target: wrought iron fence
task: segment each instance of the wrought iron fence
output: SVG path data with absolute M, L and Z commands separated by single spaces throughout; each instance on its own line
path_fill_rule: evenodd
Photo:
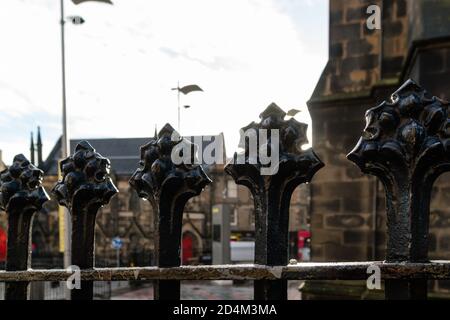
M 450 261 L 428 261 L 428 225 L 430 194 L 434 182 L 439 175 L 450 170 L 450 126 L 449 103 L 431 95 L 409 79 L 386 102 L 366 111 L 366 127 L 358 143 L 348 156 L 363 172 L 377 176 L 384 185 L 386 193 L 387 230 L 387 253 L 385 261 L 314 263 L 288 263 L 288 223 L 290 196 L 299 184 L 309 182 L 317 171 L 324 165 L 312 149 L 304 150 L 307 126 L 292 118 L 285 120 L 286 113 L 273 103 L 261 114 L 259 123 L 253 122 L 243 129 L 256 132 L 242 141 L 246 151 L 241 155 L 236 154 L 225 170 L 236 182 L 249 188 L 253 196 L 255 209 L 255 265 L 180 266 L 180 246 L 183 208 L 189 199 L 199 195 L 211 181 L 200 165 L 184 162 L 175 164 L 171 155 L 174 149 L 189 142 L 173 139 L 174 129 L 168 124 L 140 150 L 141 158 L 140 166 L 129 181 L 140 197 L 150 200 L 155 212 L 155 246 L 157 266 L 129 268 L 94 268 L 94 229 L 97 210 L 108 202 L 118 191 L 109 177 L 109 161 L 96 152 L 87 141 L 78 144 L 73 155 L 62 161 L 60 166 L 63 177 L 52 190 L 59 203 L 70 210 L 72 222 L 72 263 L 80 268 L 81 289 L 71 290 L 72 299 L 94 299 L 95 281 L 155 281 L 154 292 L 155 299 L 180 299 L 180 280 L 254 280 L 254 299 L 270 300 L 287 298 L 287 280 L 359 280 L 368 278 L 367 270 L 368 266 L 378 266 L 385 284 L 386 299 L 425 299 L 427 295 L 427 280 L 450 279 Z M 33 216 L 49 198 L 41 186 L 43 172 L 36 168 L 22 155 L 18 155 L 11 166 L 1 173 L 0 206 L 8 214 L 8 240 L 6 270 L 0 272 L 0 281 L 6 282 L 5 299 L 28 299 L 27 288 L 32 281 L 66 281 L 72 274 L 62 269 L 46 270 L 30 269 L 30 234 Z M 257 142 L 256 153 L 279 151 L 276 169 L 271 175 L 261 173 L 267 164 L 255 159 L 249 142 L 252 138 Z M 279 145 L 275 147 L 275 134 L 263 139 L 257 134 L 258 130 L 277 130 Z
M 30 288 L 29 300 L 66 300 L 66 281 L 39 281 L 33 283 Z M 131 288 L 129 281 L 93 281 L 93 299 L 100 300 L 108 300 L 112 298 L 115 293 L 122 292 Z M 0 282 L 0 299 L 6 298 L 5 291 L 5 284 Z

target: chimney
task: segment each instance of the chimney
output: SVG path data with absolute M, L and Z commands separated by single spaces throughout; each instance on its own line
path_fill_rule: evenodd
M 31 132 L 30 137 L 30 161 L 34 166 L 35 162 L 35 148 L 33 136 L 33 132 Z
M 42 143 L 40 131 L 40 127 L 38 125 L 37 142 L 37 150 L 38 162 L 37 166 L 39 167 L 43 164 L 42 153 Z

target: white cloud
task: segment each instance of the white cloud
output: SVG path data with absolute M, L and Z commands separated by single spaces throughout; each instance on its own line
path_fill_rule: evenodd
M 77 138 L 141 136 L 153 136 L 154 124 L 160 127 L 169 121 L 176 127 L 176 95 L 171 89 L 180 81 L 182 85 L 193 83 L 200 85 L 206 92 L 183 96 L 182 102 L 193 107 L 182 111 L 182 134 L 212 134 L 224 131 L 228 152 L 236 148 L 239 128 L 256 119 L 260 112 L 273 101 L 285 109 L 298 108 L 304 110 L 297 119 L 309 122 L 305 106 L 326 61 L 327 53 L 307 52 L 310 44 L 302 42 L 298 35 L 299 23 L 277 7 L 277 0 L 207 0 L 187 1 L 183 0 L 133 1 L 116 0 L 114 6 L 92 3 L 75 6 L 67 2 L 66 15 L 81 15 L 87 22 L 80 26 L 66 25 L 67 55 L 67 93 L 70 135 Z M 32 125 L 41 124 L 47 152 L 57 139 L 61 105 L 59 9 L 53 1 L 39 2 L 31 1 L 3 0 L 0 4 L 0 27 L 4 49 L 0 53 L 0 123 L 13 118 L 17 119 L 38 112 L 50 116 L 27 121 L 31 127 L 22 136 L 21 143 L 0 145 L 9 161 L 18 150 L 26 151 L 28 147 L 28 135 Z M 318 40 L 327 36 L 316 31 Z M 319 16 L 326 18 L 326 12 L 317 12 Z M 326 6 L 317 9 L 326 11 Z

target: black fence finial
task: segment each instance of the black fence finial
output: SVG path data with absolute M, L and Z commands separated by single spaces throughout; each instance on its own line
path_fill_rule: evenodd
M 42 186 L 43 172 L 35 166 L 23 155 L 20 154 L 15 156 L 11 166 L 0 173 L 0 208 L 6 211 L 8 218 L 8 233 L 7 250 L 6 271 L 12 271 L 27 270 L 31 265 L 31 233 L 33 218 L 36 212 L 40 211 L 44 203 L 50 199 Z M 19 282 L 17 283 L 6 283 L 5 300 L 26 300 L 28 295 L 28 282 Z
M 94 249 L 95 221 L 98 209 L 104 205 L 109 203 L 110 199 L 118 192 L 109 175 L 110 163 L 108 159 L 103 157 L 86 141 L 82 141 L 76 146 L 75 153 L 69 157 L 61 161 L 60 166 L 62 174 L 62 180 L 57 183 L 52 191 L 56 196 L 59 204 L 68 208 L 71 214 L 72 226 L 72 239 L 71 243 L 72 255 L 72 264 L 82 269 L 92 269 L 94 266 Z M 70 292 L 73 300 L 91 300 L 93 297 L 93 283 L 90 281 L 81 281 L 81 289 L 74 289 Z
M 242 129 L 240 146 L 246 151 L 240 154 L 235 154 L 233 160 L 226 166 L 225 171 L 232 176 L 236 183 L 248 187 L 253 195 L 255 211 L 255 263 L 263 265 L 276 266 L 286 265 L 288 261 L 288 228 L 290 199 L 294 190 L 299 184 L 309 182 L 317 171 L 322 168 L 323 164 L 312 149 L 302 150 L 302 146 L 308 142 L 306 134 L 307 125 L 299 122 L 292 118 L 285 120 L 286 113 L 275 104 L 271 104 L 260 116 L 261 121 L 257 123 L 253 122 Z M 287 299 L 287 282 L 283 280 L 262 280 L 255 281 L 254 292 L 254 298 L 268 300 Z
M 449 103 L 430 95 L 412 80 L 408 80 L 386 101 L 366 112 L 366 126 L 362 136 L 353 151 L 348 155 L 348 159 L 357 164 L 363 172 L 377 176 L 383 183 L 386 193 L 387 231 L 387 261 L 428 262 L 429 210 L 432 185 L 439 175 L 446 171 L 450 171 L 450 132 Z M 386 284 L 386 293 L 388 298 L 425 298 L 427 294 L 426 281 L 388 282 Z
M 204 187 L 211 182 L 210 178 L 206 175 L 201 166 L 195 163 L 196 146 L 188 141 L 180 137 L 170 124 L 166 124 L 161 130 L 156 137 L 151 139 L 147 144 L 141 147 L 141 168 L 137 169 L 130 180 L 130 185 L 138 192 L 139 196 L 148 200 L 152 203 L 155 216 L 155 251 L 158 267 L 172 267 L 181 265 L 180 255 L 183 212 L 185 205 L 189 199 L 200 194 Z M 177 300 L 180 296 L 180 283 L 176 280 L 160 280 L 155 284 L 155 299 L 166 300 Z

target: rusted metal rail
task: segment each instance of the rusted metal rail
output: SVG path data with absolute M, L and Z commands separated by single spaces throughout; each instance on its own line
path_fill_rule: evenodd
M 153 267 L 113 268 L 97 268 L 80 271 L 81 281 L 113 281 L 136 280 L 146 281 L 157 280 L 282 280 L 366 280 L 369 276 L 366 269 L 372 265 L 379 266 L 381 279 L 417 279 L 440 280 L 450 279 L 450 261 L 432 261 L 428 263 L 388 263 L 380 261 L 369 261 L 365 262 L 334 262 L 312 263 L 301 263 L 285 266 L 243 265 L 184 266 L 167 268 Z M 43 270 L 34 270 L 30 269 L 26 271 L 0 271 L 0 282 L 45 281 L 66 281 L 73 273 L 63 269 Z

